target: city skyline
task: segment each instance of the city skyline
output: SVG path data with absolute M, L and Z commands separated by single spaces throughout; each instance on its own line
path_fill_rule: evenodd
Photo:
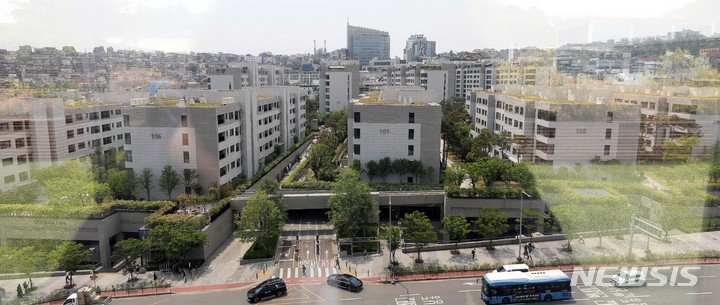
M 544 1 L 541 8 L 534 1 L 524 0 L 496 4 L 488 1 L 458 1 L 453 6 L 439 7 L 436 2 L 390 3 L 367 1 L 362 4 L 319 1 L 300 6 L 291 1 L 281 0 L 269 8 L 266 3 L 210 1 L 156 1 L 116 0 L 106 1 L 64 0 L 51 2 L 0 0 L 0 48 L 15 49 L 20 45 L 60 48 L 65 45 L 75 46 L 80 51 L 91 51 L 94 46 L 112 47 L 116 49 L 157 50 L 171 52 L 220 52 L 240 54 L 257 54 L 268 51 L 277 54 L 313 53 L 313 41 L 327 41 L 328 51 L 346 47 L 346 23 L 390 32 L 391 57 L 402 57 L 406 40 L 413 34 L 422 34 L 438 43 L 438 53 L 486 48 L 505 49 L 532 46 L 543 48 L 557 47 L 566 43 L 582 43 L 612 39 L 667 35 L 668 31 L 696 30 L 705 35 L 713 35 L 718 17 L 712 14 L 720 5 L 709 0 L 647 1 L 624 2 L 617 0 L 606 1 L 601 5 L 580 4 L 567 1 Z

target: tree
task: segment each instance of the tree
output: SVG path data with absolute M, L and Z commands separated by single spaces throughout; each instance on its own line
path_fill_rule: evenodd
M 453 152 L 464 162 L 470 161 L 468 157 L 471 151 L 472 147 L 472 138 L 470 134 L 470 128 L 468 124 L 464 122 L 457 122 L 454 126 L 454 134 L 455 144 L 450 147 L 453 148 Z
M 151 169 L 149 168 L 143 168 L 139 177 L 138 181 L 138 185 L 142 187 L 143 191 L 144 189 L 146 193 L 146 198 L 147 200 L 151 200 L 150 194 L 152 189 L 152 180 L 153 174 Z
M 247 242 L 252 241 L 255 248 L 260 247 L 267 253 L 270 249 L 266 249 L 267 239 L 276 238 L 282 230 L 282 226 L 287 216 L 284 212 L 279 209 L 277 204 L 273 202 L 264 191 L 257 190 L 249 199 L 236 222 L 240 230 L 237 235 L 243 240 Z
M 664 234 L 664 241 L 669 243 L 668 236 L 670 231 L 679 228 L 680 225 L 687 216 L 688 212 L 686 208 L 676 204 L 669 203 L 659 208 L 655 208 L 654 211 L 658 224 L 660 225 Z
M 406 174 L 410 169 L 409 166 L 410 166 L 409 161 L 408 159 L 402 158 L 401 159 L 397 159 L 392 162 L 393 173 L 394 172 L 398 175 L 399 181 L 399 183 L 403 183 L 403 179 Z
M 378 161 L 378 175 L 383 177 L 382 178 L 384 183 L 387 176 L 387 175 L 391 173 L 393 169 L 392 162 L 390 158 L 388 157 L 384 157 Z
M 478 217 L 474 223 L 475 231 L 485 238 L 490 238 L 490 241 L 487 247 L 488 251 L 494 249 L 493 242 L 493 238 L 498 235 L 506 233 L 509 228 L 507 221 L 507 214 L 500 209 L 488 207 L 482 207 Z
M 137 179 L 134 173 L 128 170 L 124 170 L 120 171 L 116 169 L 108 169 L 108 175 L 107 182 L 114 198 L 119 199 L 127 200 L 131 200 L 135 199 L 135 190 L 137 186 Z
M 409 161 L 409 172 L 412 173 L 415 178 L 415 183 L 420 183 L 420 177 L 424 175 L 425 171 L 425 167 L 423 165 L 422 161 L 418 160 L 413 160 Z
M 616 202 L 608 202 L 603 204 L 593 204 L 581 205 L 582 213 L 574 215 L 577 217 L 585 220 L 584 223 L 587 228 L 595 232 L 599 239 L 598 248 L 602 248 L 602 238 L 607 235 L 612 230 L 627 226 L 627 209 L 624 209 L 624 203 Z
M 124 260 L 126 269 L 130 276 L 130 281 L 136 280 L 134 273 L 136 268 L 140 266 L 137 263 L 137 261 L 148 249 L 148 243 L 143 242 L 137 239 L 132 238 L 126 239 L 116 243 L 115 248 L 115 253 L 112 255 L 117 259 Z
M 390 245 L 391 249 L 392 257 L 391 262 L 395 263 L 395 251 L 399 248 L 400 242 L 400 235 L 401 229 L 399 226 L 395 226 L 383 225 L 384 233 L 381 234 L 380 238 L 387 240 Z M 390 234 L 390 230 L 393 232 Z
M 679 162 L 683 162 L 687 161 L 690 157 L 692 153 L 692 148 L 700 142 L 700 138 L 693 136 L 683 136 L 673 140 L 669 139 L 663 142 L 661 145 L 663 157 L 662 157 L 664 161 Z
M 199 177 L 196 169 L 183 169 L 183 181 L 185 188 L 185 192 L 186 194 L 190 194 L 194 186 L 197 182 L 196 181 Z
M 95 205 L 99 202 L 102 202 L 104 198 L 109 192 L 109 187 L 94 180 L 90 169 L 87 165 L 74 161 L 65 161 L 60 164 L 41 169 L 32 170 L 32 176 L 36 181 L 36 185 L 40 187 L 40 193 L 47 197 L 50 205 Z
M 508 180 L 514 181 L 520 184 L 521 188 L 529 191 L 535 189 L 535 178 L 531 170 L 532 164 L 528 161 L 521 161 L 521 162 L 513 164 L 511 168 L 507 172 L 505 179 Z
M 373 179 L 373 178 L 377 176 L 378 176 L 379 170 L 379 163 L 374 160 L 370 160 L 372 161 L 368 161 L 365 165 L 366 169 L 366 173 L 371 183 Z
M 10 265 L 14 265 L 15 269 L 26 275 L 29 280 L 31 289 L 34 285 L 32 281 L 32 274 L 37 271 L 44 270 L 48 265 L 49 258 L 47 253 L 32 246 L 28 246 L 20 248 L 14 249 L 7 248 L 12 251 L 10 256 L 11 260 L 7 262 Z
M 417 254 L 416 263 L 422 263 L 423 261 L 421 257 L 421 248 L 431 243 L 437 241 L 437 235 L 433 226 L 428 217 L 423 212 L 416 211 L 405 215 L 402 221 L 403 234 L 405 238 L 411 240 L 414 244 Z
M 162 224 L 150 230 L 147 240 L 149 244 L 150 249 L 163 253 L 166 259 L 175 260 L 186 260 L 186 255 L 191 251 L 202 246 L 207 243 L 207 233 L 198 231 L 189 225 L 176 225 Z
M 544 215 L 532 209 L 526 208 L 522 210 L 523 221 L 522 226 L 522 230 L 526 234 L 530 234 L 532 241 L 532 233 L 536 231 L 538 227 L 542 227 L 544 222 Z M 516 222 L 515 229 L 519 231 L 520 225 L 520 220 L 519 218 L 515 220 Z
M 287 212 L 287 208 L 284 203 L 284 199 L 282 193 L 280 189 L 280 184 L 276 180 L 269 177 L 265 177 L 261 182 L 257 190 L 265 193 L 270 200 L 274 203 L 281 213 L 285 215 Z
M 557 227 L 565 236 L 567 243 L 565 249 L 566 251 L 571 252 L 572 250 L 571 245 L 571 241 L 577 238 L 582 230 L 581 224 L 584 220 L 582 210 L 575 204 L 564 204 L 560 205 L 557 205 L 551 208 L 551 214 L 555 216 Z
M 469 232 L 469 228 L 470 224 L 466 220 L 465 215 L 449 215 L 442 218 L 443 230 L 442 228 L 443 233 L 448 235 L 449 239 L 455 243 L 455 247 L 457 250 L 457 244 L 460 240 L 464 239 Z
M 517 146 L 518 156 L 518 160 L 522 161 L 523 160 L 523 156 L 527 153 L 528 148 L 532 142 L 532 139 L 526 136 L 519 134 L 517 134 L 512 136 L 511 144 L 513 144 Z
M 500 181 L 503 179 L 503 175 L 508 172 L 510 168 L 510 164 L 507 162 L 498 158 L 489 158 L 481 162 L 479 170 L 479 174 L 483 179 L 484 183 L 486 187 L 492 187 L 496 181 Z
M 338 181 L 331 187 L 332 194 L 328 201 L 328 205 L 331 210 L 328 212 L 330 223 L 337 229 L 339 237 L 357 237 L 364 225 L 367 221 L 371 211 L 375 205 L 375 201 L 371 194 L 371 190 L 369 186 L 360 180 L 358 173 L 350 169 L 344 169 L 340 174 Z
M 160 189 L 166 192 L 168 196 L 168 200 L 171 200 L 172 193 L 180 181 L 179 176 L 175 170 L 173 169 L 171 165 L 166 165 L 163 169 L 159 181 L 159 185 Z
M 59 270 L 63 270 L 72 274 L 82 267 L 84 262 L 91 260 L 91 252 L 83 247 L 83 245 L 75 242 L 67 241 L 59 245 L 56 249 L 51 252 L 50 256 L 55 263 L 56 261 Z M 73 284 L 71 280 L 70 285 Z
M 468 157 L 468 159 L 475 161 L 489 156 L 492 150 L 494 143 L 494 135 L 488 128 L 483 128 L 477 136 L 473 138 L 470 151 Z
M 334 166 L 333 161 L 334 153 L 332 149 L 326 145 L 320 143 L 316 143 L 310 148 L 310 152 L 308 154 L 308 165 L 315 175 L 317 177 L 318 177 L 322 168 L 329 166 Z

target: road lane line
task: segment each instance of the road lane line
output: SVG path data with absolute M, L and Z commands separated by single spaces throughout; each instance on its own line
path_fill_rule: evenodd
M 462 293 L 465 292 L 477 292 L 482 290 L 480 289 L 475 289 L 471 290 L 463 290 L 457 291 Z
M 168 298 L 164 299 L 160 301 L 156 302 L 150 305 L 154 305 L 159 304 L 163 302 L 169 301 L 170 299 L 171 298 Z
M 686 293 L 686 295 L 708 295 L 714 293 L 712 292 L 699 292 L 695 293 Z
M 401 297 L 412 296 L 416 296 L 421 295 L 420 293 L 417 293 L 413 294 L 404 294 L 400 295 Z
M 295 272 L 294 277 L 296 278 L 300 277 L 298 276 L 299 274 L 299 268 L 297 267 L 294 268 Z
M 714 275 L 708 275 L 704 276 L 696 276 L 699 278 L 715 278 L 718 276 Z
M 355 298 L 349 298 L 339 299 L 339 301 L 348 301 L 361 300 L 361 298 L 357 297 Z
M 280 270 L 279 274 L 279 278 L 283 278 L 283 274 L 284 268 L 279 268 Z
M 318 277 L 323 277 L 322 273 L 322 269 L 321 267 L 317 267 L 318 273 Z

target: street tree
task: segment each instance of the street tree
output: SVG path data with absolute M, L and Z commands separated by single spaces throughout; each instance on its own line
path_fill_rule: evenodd
M 538 228 L 543 227 L 544 219 L 544 214 L 540 213 L 532 209 L 526 208 L 522 210 L 523 221 L 522 224 L 522 231 L 527 233 L 532 237 L 532 233 L 538 230 Z M 520 220 L 519 218 L 514 221 L 516 222 L 515 227 L 516 230 L 519 230 L 520 226 Z
M 469 229 L 470 225 L 467 221 L 464 215 L 449 215 L 442 218 L 443 230 L 442 228 L 443 233 L 447 235 L 451 241 L 455 242 L 455 251 L 457 251 L 457 243 L 465 238 L 470 231 Z
M 483 207 L 474 223 L 475 231 L 485 238 L 490 238 L 490 241 L 487 247 L 488 250 L 494 250 L 493 239 L 497 236 L 506 233 L 509 228 L 507 214 L 500 209 L 488 207 Z
M 687 208 L 681 206 L 673 203 L 668 203 L 659 208 L 653 209 L 656 219 L 658 223 L 661 227 L 663 232 L 664 237 L 663 241 L 667 243 L 670 241 L 668 239 L 669 231 L 679 228 L 683 221 L 687 217 L 688 213 Z
M 386 180 L 387 175 L 389 175 L 393 170 L 392 162 L 390 158 L 388 157 L 384 157 L 378 161 L 378 175 L 383 177 L 382 178 L 383 182 L 387 181 Z
M 32 274 L 38 271 L 45 270 L 48 266 L 48 262 L 49 258 L 47 253 L 32 246 L 27 246 L 21 248 L 11 249 L 11 255 L 12 259 L 7 263 L 13 264 L 16 270 L 24 274 L 28 278 L 31 288 L 35 287 L 32 280 Z
M 399 248 L 400 244 L 400 235 L 401 229 L 399 226 L 395 226 L 383 225 L 383 233 L 381 233 L 380 238 L 387 240 L 391 247 L 390 251 L 392 255 L 391 258 L 391 262 L 396 265 L 395 255 L 395 251 Z
M 404 238 L 408 239 L 414 243 L 414 246 L 417 252 L 416 262 L 420 263 L 424 262 L 421 256 L 421 249 L 430 243 L 436 242 L 438 238 L 435 229 L 427 216 L 423 212 L 415 211 L 405 215 L 402 221 L 402 227 Z
M 67 241 L 57 246 L 50 254 L 52 261 L 56 263 L 58 270 L 63 270 L 70 273 L 71 275 L 83 266 L 83 263 L 89 261 L 91 258 L 91 252 L 83 247 L 83 245 L 75 242 Z M 73 285 L 72 279 L 69 285 Z
M 375 205 L 375 201 L 371 194 L 371 190 L 367 183 L 361 181 L 358 173 L 350 169 L 344 169 L 341 172 L 337 182 L 331 187 L 332 194 L 328 201 L 329 210 L 328 214 L 330 222 L 338 231 L 339 237 L 355 237 L 359 236 L 361 229 L 364 229 L 372 210 Z
M 582 223 L 585 219 L 582 212 L 582 209 L 575 204 L 563 204 L 561 205 L 557 205 L 551 208 L 551 214 L 555 216 L 556 224 L 557 229 L 561 231 L 565 236 L 567 243 L 564 250 L 568 252 L 572 252 L 571 241 L 578 238 L 582 229 Z
M 151 200 L 150 194 L 153 187 L 152 182 L 153 172 L 152 174 L 152 169 L 148 168 L 143 168 L 139 177 L 138 178 L 138 184 L 146 193 L 146 198 L 147 200 Z
M 179 183 L 180 181 L 179 175 L 177 173 L 172 167 L 171 165 L 166 165 L 162 170 L 161 175 L 159 181 L 159 185 L 160 189 L 167 193 L 168 200 L 171 200 L 172 193 Z
M 199 231 L 189 225 L 176 225 L 162 224 L 151 229 L 146 240 L 149 244 L 151 250 L 163 253 L 164 257 L 172 261 L 185 261 L 186 257 L 189 252 L 206 244 L 208 238 L 207 233 Z
M 198 177 L 199 179 L 198 173 L 196 169 L 183 169 L 183 183 L 185 188 L 185 192 L 186 194 L 190 194 L 191 193 L 193 188 L 197 183 Z
M 277 237 L 280 233 L 287 216 L 284 212 L 279 209 L 277 204 L 273 202 L 264 191 L 257 190 L 249 199 L 238 218 L 236 218 L 236 223 L 239 229 L 237 234 L 243 241 L 250 242 L 254 242 L 253 247 L 261 250 L 266 253 L 272 249 L 266 248 L 267 241 Z
M 628 218 L 627 217 L 628 213 L 627 208 L 624 203 L 618 202 L 607 202 L 602 204 L 595 204 L 581 205 L 582 213 L 575 216 L 585 219 L 584 223 L 587 228 L 595 232 L 599 240 L 597 248 L 602 249 L 602 237 L 609 235 L 612 230 L 618 229 L 626 226 Z
M 284 198 L 280 189 L 280 185 L 277 180 L 269 177 L 265 177 L 261 182 L 257 190 L 266 193 L 268 198 L 277 206 L 281 213 L 286 214 L 288 209 L 284 203 Z
M 115 248 L 115 253 L 112 253 L 114 257 L 119 260 L 124 260 L 125 264 L 125 268 L 128 273 L 130 277 L 129 281 L 133 281 L 137 279 L 135 276 L 135 272 L 136 268 L 142 265 L 137 262 L 142 256 L 149 248 L 147 243 L 133 238 L 128 239 L 116 243 Z

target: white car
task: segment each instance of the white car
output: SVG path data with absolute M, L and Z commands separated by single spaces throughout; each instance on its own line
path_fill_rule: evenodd
M 613 285 L 619 287 L 642 286 L 646 285 L 646 275 L 642 272 L 638 270 L 632 270 L 628 271 L 622 271 L 615 275 L 611 277 L 611 281 Z

